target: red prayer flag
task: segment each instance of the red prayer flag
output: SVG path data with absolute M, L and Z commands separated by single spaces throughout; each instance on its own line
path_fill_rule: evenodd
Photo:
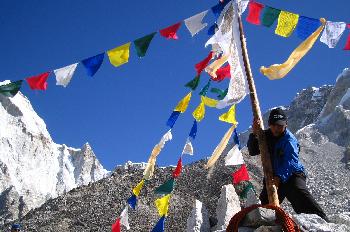
M 220 82 L 226 78 L 230 78 L 231 76 L 230 70 L 230 66 L 228 63 L 226 66 L 219 68 L 216 72 L 216 78 L 212 78 L 214 77 L 210 78 L 214 81 Z
M 344 46 L 343 50 L 350 50 L 350 33 L 349 33 L 346 43 L 345 48 Z M 350 24 L 347 24 L 347 28 L 350 29 Z
M 195 69 L 197 70 L 197 75 L 198 75 L 205 69 L 209 62 L 212 58 L 213 52 L 211 51 L 205 59 L 195 65 Z
M 180 27 L 181 26 L 181 22 L 178 23 L 173 25 L 166 28 L 162 29 L 159 31 L 162 36 L 168 39 L 174 39 L 174 40 L 178 39 L 178 37 L 176 33 Z
M 33 77 L 26 78 L 26 80 L 32 90 L 46 90 L 47 88 L 47 82 L 46 82 L 48 77 L 49 77 L 50 72 L 48 72 L 35 76 L 31 76 Z
M 172 176 L 174 177 L 172 178 L 176 178 L 181 174 L 182 168 L 182 160 L 181 157 L 178 161 L 176 169 L 174 170 Z
M 248 181 L 250 179 L 249 176 L 247 169 L 245 164 L 242 164 L 240 168 L 241 169 L 239 169 L 235 172 L 232 174 L 233 178 L 233 184 L 237 184 L 241 182 L 242 181 Z
M 112 232 L 121 232 L 120 218 L 117 218 L 116 222 L 112 225 Z
M 257 25 L 259 25 L 261 24 L 260 19 L 260 15 L 264 6 L 263 4 L 256 2 L 253 1 L 249 2 L 249 11 L 248 15 L 246 19 L 249 23 Z

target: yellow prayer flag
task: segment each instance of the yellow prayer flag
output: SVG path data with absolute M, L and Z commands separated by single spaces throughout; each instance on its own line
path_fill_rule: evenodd
M 130 47 L 131 42 L 129 42 L 125 44 L 115 48 L 108 51 L 107 52 L 109 59 L 112 65 L 113 65 L 116 67 L 117 67 L 128 62 L 129 57 L 129 53 Z
M 212 107 L 216 107 L 218 103 L 218 101 L 214 99 L 204 96 L 201 96 L 201 100 L 204 104 L 205 106 Z
M 239 123 L 236 120 L 235 105 L 234 105 L 232 106 L 231 106 L 229 110 L 225 113 L 220 116 L 219 119 L 221 121 L 229 123 L 236 125 Z
M 153 149 L 147 164 L 143 174 L 144 174 L 144 179 L 149 180 L 153 175 L 155 165 L 157 156 L 158 156 L 161 151 L 161 148 L 159 144 L 157 144 Z
M 285 11 L 281 11 L 278 20 L 278 24 L 275 31 L 276 34 L 285 37 L 289 37 L 295 29 L 299 19 L 299 16 L 300 15 Z
M 326 23 L 326 19 L 322 18 L 321 17 L 320 22 L 323 24 L 305 40 L 294 50 L 286 61 L 282 64 L 274 64 L 267 68 L 263 66 L 260 69 L 261 73 L 266 76 L 271 80 L 280 79 L 287 75 L 290 70 L 300 61 L 313 46 L 319 36 L 324 28 Z
M 143 179 L 137 184 L 136 188 L 135 186 L 133 190 L 132 190 L 135 196 L 139 196 L 140 194 L 140 192 L 144 184 L 144 179 Z
M 164 196 L 165 197 L 160 198 L 155 201 L 155 204 L 158 210 L 158 212 L 161 217 L 166 216 L 167 216 L 168 212 L 169 205 L 169 201 L 171 196 L 171 194 L 168 194 Z
M 229 141 L 230 137 L 231 137 L 235 127 L 237 126 L 233 125 L 232 126 L 228 131 L 227 131 L 222 139 L 207 162 L 207 163 L 204 167 L 207 169 L 213 166 L 220 156 L 226 147 Z
M 183 113 L 185 112 L 189 104 L 191 98 L 192 92 L 189 93 L 179 102 L 174 110 L 175 111 L 177 111 Z
M 203 101 L 201 101 L 201 102 L 192 114 L 194 118 L 195 118 L 197 122 L 199 122 L 204 118 L 205 112 L 205 106 Z

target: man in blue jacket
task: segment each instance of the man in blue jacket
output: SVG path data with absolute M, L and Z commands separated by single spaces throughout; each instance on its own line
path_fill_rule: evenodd
M 278 194 L 280 205 L 286 197 L 288 199 L 296 213 L 316 214 L 327 221 L 329 220 L 322 209 L 314 199 L 308 190 L 306 183 L 306 177 L 304 168 L 299 159 L 300 148 L 297 140 L 293 134 L 287 129 L 287 117 L 281 108 L 275 108 L 270 113 L 268 122 L 269 128 L 265 132 L 268 148 L 270 154 L 274 177 L 274 181 L 278 189 Z M 250 155 L 254 156 L 260 154 L 257 137 L 256 135 L 259 127 L 259 121 L 254 120 L 253 125 L 253 133 L 250 134 L 247 145 Z M 265 179 L 263 189 L 260 195 L 261 204 L 268 204 L 268 197 L 265 183 Z

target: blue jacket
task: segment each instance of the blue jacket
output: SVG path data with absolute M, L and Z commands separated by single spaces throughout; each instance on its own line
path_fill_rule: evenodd
M 290 177 L 293 173 L 302 172 L 304 173 L 304 168 L 299 159 L 299 145 L 297 140 L 293 134 L 287 129 L 286 130 L 283 136 L 279 138 L 273 136 L 270 130 L 266 130 L 265 132 L 267 139 L 269 151 L 271 155 L 271 160 L 273 168 L 274 175 L 279 177 L 284 184 Z M 250 155 L 256 155 L 260 154 L 258 144 L 258 140 L 254 134 L 250 134 L 247 146 L 249 151 Z

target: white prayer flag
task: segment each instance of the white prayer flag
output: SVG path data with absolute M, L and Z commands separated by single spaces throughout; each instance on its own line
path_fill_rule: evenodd
M 335 22 L 327 21 L 326 25 L 320 38 L 320 41 L 326 44 L 330 48 L 334 48 L 337 44 L 341 37 L 346 27 L 346 23 L 342 22 Z
M 185 145 L 186 146 L 184 146 L 182 154 L 194 155 L 193 154 L 193 147 L 191 142 L 188 138 Z
M 67 86 L 71 80 L 74 73 L 78 64 L 79 63 L 77 63 L 58 69 L 54 70 L 54 71 L 56 78 L 56 85 L 60 85 L 66 87 L 68 87 Z
M 243 156 L 239 148 L 239 146 L 237 143 L 228 153 L 226 157 L 225 158 L 225 165 L 228 166 L 233 165 L 237 165 L 244 164 Z
M 190 33 L 191 33 L 192 37 L 202 30 L 203 29 L 208 25 L 207 23 L 203 23 L 202 21 L 206 15 L 208 11 L 207 9 L 206 11 L 204 11 L 191 17 L 184 20 L 186 26 Z
M 125 226 L 128 231 L 130 228 L 130 226 L 128 220 L 128 205 L 127 205 L 122 212 L 120 216 L 120 221 L 121 225 Z

